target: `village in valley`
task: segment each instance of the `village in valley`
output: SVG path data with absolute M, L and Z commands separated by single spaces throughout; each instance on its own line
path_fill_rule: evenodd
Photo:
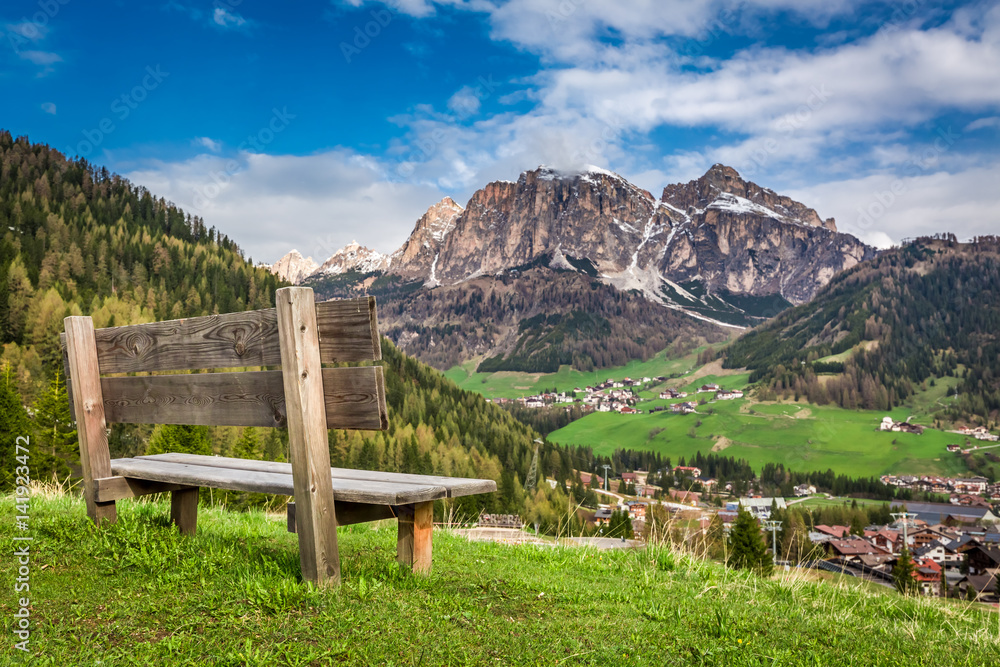
M 802 560 L 791 559 L 779 549 L 772 555 L 775 563 L 789 567 L 804 567 L 857 578 L 892 587 L 892 573 L 905 547 L 921 595 L 958 597 L 996 604 L 1000 602 L 996 578 L 1000 568 L 1000 485 L 981 476 L 955 477 L 887 474 L 879 479 L 884 486 L 904 492 L 920 501 L 891 501 L 891 521 L 866 526 L 817 524 L 808 527 L 809 558 Z M 652 473 L 640 470 L 606 473 L 608 478 L 594 472 L 576 471 L 579 483 L 601 497 L 595 509 L 577 508 L 590 525 L 592 535 L 566 538 L 567 542 L 606 548 L 639 547 L 649 536 L 652 514 L 665 512 L 686 543 L 705 539 L 714 521 L 721 521 L 726 536 L 742 508 L 759 521 L 762 530 L 778 534 L 781 521 L 772 520 L 795 506 L 857 506 L 857 499 L 834 497 L 807 483 L 795 486 L 791 497 L 761 497 L 752 482 L 746 489 L 735 489 L 733 481 L 703 477 L 701 468 L 683 464 Z M 515 399 L 494 398 L 497 404 L 516 404 L 532 409 L 580 407 L 584 413 L 613 412 L 623 415 L 663 412 L 686 416 L 713 402 L 743 399 L 745 391 L 708 383 L 682 390 L 662 387 L 666 377 L 624 377 L 566 391 L 547 391 Z M 965 436 L 965 445 L 949 444 L 947 453 L 964 454 L 991 446 L 970 444 L 998 442 L 1000 437 L 982 426 L 958 427 L 949 432 Z M 887 416 L 871 425 L 873 431 L 922 435 L 926 427 Z M 517 516 L 506 516 L 504 526 L 517 531 Z M 644 408 L 643 404 L 658 399 L 672 402 Z M 487 519 L 479 524 L 487 528 L 502 526 Z M 501 541 L 520 542 L 517 537 L 501 536 Z M 627 520 L 628 540 L 620 527 Z M 765 534 L 767 544 L 772 544 L 772 536 Z
M 544 392 L 515 399 L 499 398 L 489 399 L 498 404 L 517 403 L 527 408 L 539 409 L 553 406 L 578 403 L 582 405 L 583 412 L 616 412 L 620 414 L 637 414 L 642 412 L 637 406 L 646 399 L 640 396 L 639 391 L 649 385 L 663 383 L 667 378 L 660 376 L 634 379 L 627 377 L 620 380 L 610 379 L 598 384 L 575 388 L 568 392 Z M 693 395 L 710 394 L 713 400 L 731 400 L 745 397 L 742 390 L 727 390 L 714 383 L 701 385 Z M 692 414 L 698 411 L 699 400 L 689 400 L 684 402 L 651 408 L 649 413 L 668 409 L 672 412 L 682 414 Z M 668 388 L 659 392 L 658 397 L 663 400 L 688 398 L 690 393 Z M 702 403 L 707 402 L 706 398 L 702 397 Z

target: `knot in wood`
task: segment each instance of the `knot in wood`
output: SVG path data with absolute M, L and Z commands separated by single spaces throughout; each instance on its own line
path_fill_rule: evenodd
M 242 340 L 237 340 L 234 347 L 235 353 L 239 356 L 243 356 L 246 351 L 246 343 Z
M 124 348 L 133 355 L 138 357 L 143 351 L 152 347 L 154 343 L 152 337 L 140 330 L 132 330 L 126 336 L 124 343 Z

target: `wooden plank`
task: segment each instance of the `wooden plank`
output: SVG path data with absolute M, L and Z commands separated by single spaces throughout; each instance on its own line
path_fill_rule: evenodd
M 138 497 L 155 493 L 169 492 L 181 489 L 186 487 L 176 484 L 171 484 L 118 476 L 113 476 L 94 480 L 96 488 L 96 498 L 98 502 L 105 502 Z
M 336 502 L 337 521 L 340 526 L 383 520 L 392 519 L 396 516 L 391 506 L 339 501 Z M 289 502 L 286 507 L 287 518 L 286 523 L 288 532 L 296 532 L 295 521 L 295 502 Z
M 60 336 L 62 341 L 61 350 L 63 362 L 63 368 L 69 405 L 70 416 L 71 420 L 76 421 L 74 401 L 70 379 L 71 375 L 68 356 L 67 347 L 65 343 L 65 333 L 61 333 Z
M 274 308 L 101 329 L 97 331 L 96 340 L 101 373 L 106 374 L 133 372 L 277 365 L 280 361 L 277 334 L 276 314 Z
M 330 468 L 335 487 L 340 479 L 394 484 L 441 487 L 446 490 L 446 495 L 441 497 L 457 497 L 497 491 L 497 484 L 494 480 L 449 477 L 338 468 Z M 286 463 L 180 453 L 167 453 L 154 455 L 135 457 L 140 460 L 150 460 L 220 467 L 242 470 L 291 474 L 291 465 Z
M 139 423 L 281 427 L 286 426 L 286 412 L 282 371 L 243 372 L 101 378 L 107 421 L 113 423 Z M 322 369 L 325 411 L 329 428 L 384 430 L 388 428 L 388 416 L 385 402 L 384 375 L 381 367 L 346 367 Z
M 377 328 L 376 302 L 375 297 L 364 297 L 353 299 L 335 300 L 317 303 L 315 307 L 317 322 L 320 334 L 320 356 L 323 363 L 355 362 L 381 359 L 381 346 Z
M 398 520 L 397 549 L 397 559 L 400 565 L 420 574 L 427 574 L 431 572 L 432 556 L 433 509 L 433 502 L 426 502 L 397 508 Z
M 231 469 L 125 458 L 111 460 L 111 468 L 114 474 L 126 477 L 189 486 L 203 486 L 228 490 L 285 495 L 293 495 L 292 479 L 290 475 L 273 473 L 237 471 Z
M 90 317 L 73 316 L 64 319 L 67 344 L 67 360 L 75 385 L 73 396 L 84 481 L 84 493 L 89 517 L 98 525 L 105 521 L 114 522 L 117 516 L 114 502 L 98 502 L 94 480 L 112 476 L 100 376 L 93 323 Z
M 277 317 L 275 309 L 260 310 L 100 329 L 95 332 L 101 374 L 279 365 L 281 360 L 277 332 Z M 381 359 L 381 349 L 377 329 L 375 297 L 325 301 L 316 307 L 320 338 L 320 351 L 323 362 L 355 362 Z M 65 345 L 65 336 L 61 335 L 61 342 Z
M 232 490 L 295 496 L 292 474 L 286 472 L 276 472 L 264 470 L 244 470 L 233 468 L 191 464 L 160 460 L 150 457 L 112 459 L 111 464 L 114 474 L 126 477 L 191 486 L 201 486 Z M 445 498 L 448 492 L 442 486 L 406 484 L 330 478 L 335 500 L 371 504 L 398 505 Z
M 388 426 L 388 415 L 385 397 L 383 368 L 375 366 L 365 367 L 322 368 L 323 390 L 327 427 L 333 429 L 387 430 Z
M 196 533 L 199 492 L 198 487 L 190 487 L 171 492 L 171 520 L 179 529 L 182 534 L 192 535 Z
M 105 411 L 109 422 L 205 425 L 230 425 L 276 427 L 284 426 L 286 421 L 283 383 L 281 371 L 244 372 L 102 378 Z
M 319 334 L 313 292 L 310 288 L 290 287 L 277 290 L 275 294 L 283 380 L 287 414 L 290 459 L 297 510 L 296 521 L 302 577 L 321 586 L 337 586 L 340 582 L 340 563 L 337 541 L 336 520 L 328 444 L 323 372 L 319 349 Z

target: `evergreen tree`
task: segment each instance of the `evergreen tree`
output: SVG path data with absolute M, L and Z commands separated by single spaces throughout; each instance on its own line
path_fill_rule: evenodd
M 263 458 L 264 450 L 256 429 L 252 427 L 244 428 L 242 433 L 233 446 L 230 456 L 243 459 L 260 460 Z
M 894 584 L 897 590 L 904 595 L 915 594 L 917 590 L 917 582 L 915 576 L 915 568 L 908 549 L 905 544 L 893 569 L 893 578 Z
M 773 559 L 768 550 L 757 520 L 741 506 L 734 526 L 731 531 L 728 545 L 729 549 L 727 565 L 735 569 L 749 569 L 762 576 L 769 576 L 773 568 Z
M 60 368 L 56 367 L 52 378 L 45 392 L 40 395 L 34 406 L 35 420 L 39 428 L 38 433 L 39 443 L 48 449 L 53 457 L 58 457 L 69 463 L 76 461 L 79 453 L 76 427 L 70 413 L 68 396 L 64 379 Z
M 213 454 L 208 427 L 202 426 L 178 425 L 158 425 L 154 430 L 149 442 L 147 450 L 148 455 L 174 452 L 207 455 Z
M 9 488 L 15 477 L 15 469 L 20 463 L 16 460 L 17 444 L 30 447 L 30 440 L 18 440 L 18 438 L 30 437 L 30 422 L 27 414 L 14 387 L 14 381 L 9 364 L 4 364 L 0 378 L 0 480 L 3 488 Z

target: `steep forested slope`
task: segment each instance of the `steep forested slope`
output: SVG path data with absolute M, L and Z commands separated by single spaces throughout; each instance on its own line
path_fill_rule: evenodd
M 1000 409 L 1000 237 L 984 237 L 967 244 L 958 243 L 952 235 L 919 239 L 840 274 L 809 303 L 792 309 L 736 341 L 729 349 L 726 366 L 753 368 L 752 381 L 762 380 L 770 392 L 807 396 L 812 403 L 834 402 L 848 408 L 885 409 L 898 405 L 926 381 L 947 375 L 959 375 L 958 400 L 942 416 L 954 419 L 976 417 L 981 421 L 996 420 Z
M 251 266 L 234 242 L 172 204 L 114 174 L 80 160 L 73 162 L 45 144 L 34 144 L 0 130 L 0 343 L 5 343 L 4 358 L 19 370 L 20 388 L 33 398 L 37 388 L 27 377 L 38 379 L 39 363 L 50 365 L 58 358 L 57 335 L 67 314 L 92 314 L 98 327 L 271 306 L 275 289 L 281 282 L 267 270 Z

